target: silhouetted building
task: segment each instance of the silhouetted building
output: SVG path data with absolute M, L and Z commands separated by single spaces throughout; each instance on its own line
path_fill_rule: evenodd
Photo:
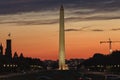
M 46 70 L 45 63 L 43 63 L 40 59 L 28 57 L 24 57 L 23 53 L 19 54 L 21 55 L 19 57 L 16 51 L 13 56 L 12 58 L 12 46 L 10 45 L 12 45 L 11 41 L 12 41 L 10 38 L 6 40 L 6 42 L 5 55 L 3 55 L 3 47 L 1 43 L 0 46 L 0 75 L 1 73 L 12 72 L 10 73 L 17 72 L 23 72 L 27 71 L 42 70 L 42 69 Z M 10 34 L 7 35 L 10 37 Z
M 6 47 L 5 56 L 11 58 L 12 58 L 12 51 L 11 47 L 12 49 L 11 44 L 11 39 L 7 39 L 6 42 Z
M 1 43 L 0 46 L 0 55 L 3 55 L 3 47 Z

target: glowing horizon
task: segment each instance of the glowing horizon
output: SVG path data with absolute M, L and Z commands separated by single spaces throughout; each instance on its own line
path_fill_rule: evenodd
M 43 60 L 46 59 L 50 59 L 54 60 L 58 59 L 59 37 L 59 14 L 60 2 L 56 2 L 55 0 L 48 1 L 50 0 L 43 1 L 45 0 L 33 0 L 27 1 L 29 0 L 23 1 L 8 1 L 6 2 L 3 0 L 1 2 L 3 8 L 0 8 L 1 9 L 0 14 L 0 42 L 3 43 L 4 49 L 5 52 L 5 44 L 7 37 L 8 33 L 11 33 L 12 45 L 12 53 L 17 52 L 18 54 L 23 53 L 25 57 L 30 57 L 39 58 Z M 84 59 L 91 57 L 95 53 L 101 53 L 108 54 L 109 52 L 109 45 L 107 44 L 101 44 L 100 46 L 100 41 L 105 41 L 111 38 L 111 40 L 116 41 L 120 41 L 120 36 L 119 38 L 120 30 L 120 18 L 119 1 L 117 0 L 97 0 L 93 3 L 89 0 L 83 0 L 79 1 L 79 0 L 74 1 L 70 1 L 67 3 L 65 2 L 66 0 L 62 2 L 64 2 L 65 14 L 65 45 L 66 57 L 67 59 L 74 58 L 86 58 Z M 115 50 L 120 50 L 120 43 L 113 43 L 112 45 L 112 49 Z M 39 4 L 43 4 L 45 5 L 40 5 L 36 4 L 39 2 Z M 21 5 L 21 4 L 24 6 L 17 6 L 18 5 L 16 4 Z M 48 6 L 47 2 L 48 3 L 51 2 Z M 78 5 L 80 4 L 85 4 L 83 5 Z M 11 6 L 10 8 L 7 6 Z

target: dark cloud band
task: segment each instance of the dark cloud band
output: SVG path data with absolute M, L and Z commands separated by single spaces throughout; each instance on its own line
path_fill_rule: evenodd
M 57 10 L 61 4 L 65 4 L 63 5 L 67 8 L 74 9 L 88 8 L 86 9 L 95 9 L 95 11 L 110 11 L 119 10 L 120 4 L 120 0 L 61 0 L 63 1 L 59 0 L 1 0 L 0 3 L 0 14 L 10 14 L 10 13 L 12 14 L 22 12 L 40 11 L 51 10 Z
M 9 15 L 13 17 L 15 16 L 12 16 L 17 14 L 19 15 L 18 18 L 14 18 L 17 20 L 13 21 L 11 17 L 11 21 L 9 17 L 8 18 L 4 18 L 0 19 L 0 24 L 13 23 L 21 25 L 38 25 L 51 24 L 55 24 L 59 22 L 58 19 L 59 14 L 57 14 L 57 16 L 52 13 L 52 15 L 49 14 L 52 12 L 56 13 L 59 12 L 59 8 L 61 4 L 64 4 L 65 10 L 65 20 L 66 22 L 73 21 L 71 22 L 75 21 L 73 22 L 79 21 L 96 20 L 107 20 L 116 19 L 120 19 L 120 0 L 61 0 L 63 1 L 59 0 L 1 0 L 0 3 L 0 18 L 4 16 Z M 38 15 L 39 19 L 35 19 L 34 17 L 34 20 L 31 19 L 29 17 L 29 19 L 25 20 L 24 20 L 26 17 L 27 16 L 21 17 L 21 12 L 23 16 L 25 13 L 31 13 L 29 12 L 40 13 L 44 12 L 48 14 L 44 15 L 45 16 L 50 17 L 48 16 L 56 17 L 54 18 L 43 20 L 41 18 L 42 15 Z M 33 14 L 31 18 L 33 18 L 33 17 L 37 15 L 35 15 Z M 74 29 L 70 30 L 67 31 L 74 31 Z M 22 21 L 20 20 L 19 19 L 19 18 L 23 19 Z M 8 21 L 7 19 L 8 19 L 10 20 Z M 28 21 L 30 20 L 32 20 L 32 21 Z M 71 16 L 68 16 L 69 15 Z

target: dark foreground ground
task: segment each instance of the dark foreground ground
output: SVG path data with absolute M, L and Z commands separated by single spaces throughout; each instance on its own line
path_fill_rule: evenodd
M 91 80 L 104 80 L 104 76 L 103 75 L 93 74 L 84 74 L 84 72 L 76 71 L 62 71 L 55 70 L 51 71 L 42 71 L 34 73 L 22 73 L 22 75 L 11 76 L 11 77 L 0 78 L 0 80 L 81 80 L 78 78 L 83 77 L 83 73 L 84 75 L 84 77 L 88 77 L 93 79 Z

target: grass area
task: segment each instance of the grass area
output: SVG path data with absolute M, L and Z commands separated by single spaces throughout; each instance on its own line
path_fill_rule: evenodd
M 33 73 L 22 75 L 12 77 L 1 79 L 0 80 L 78 80 L 79 77 L 81 77 L 81 73 L 78 71 L 62 71 L 55 70 L 51 71 L 43 71 L 35 73 Z M 92 80 L 104 80 L 102 76 L 96 75 L 98 76 L 94 75 L 86 74 L 86 76 L 88 76 L 92 78 L 93 77 L 95 78 Z
M 92 78 L 92 80 L 105 80 L 105 77 L 103 75 L 97 74 L 86 74 L 85 76 Z
M 55 71 L 40 71 L 42 72 L 28 74 L 16 76 L 7 78 L 1 79 L 0 80 L 76 80 L 77 76 L 77 73 L 74 71 L 57 71 L 53 70 Z

